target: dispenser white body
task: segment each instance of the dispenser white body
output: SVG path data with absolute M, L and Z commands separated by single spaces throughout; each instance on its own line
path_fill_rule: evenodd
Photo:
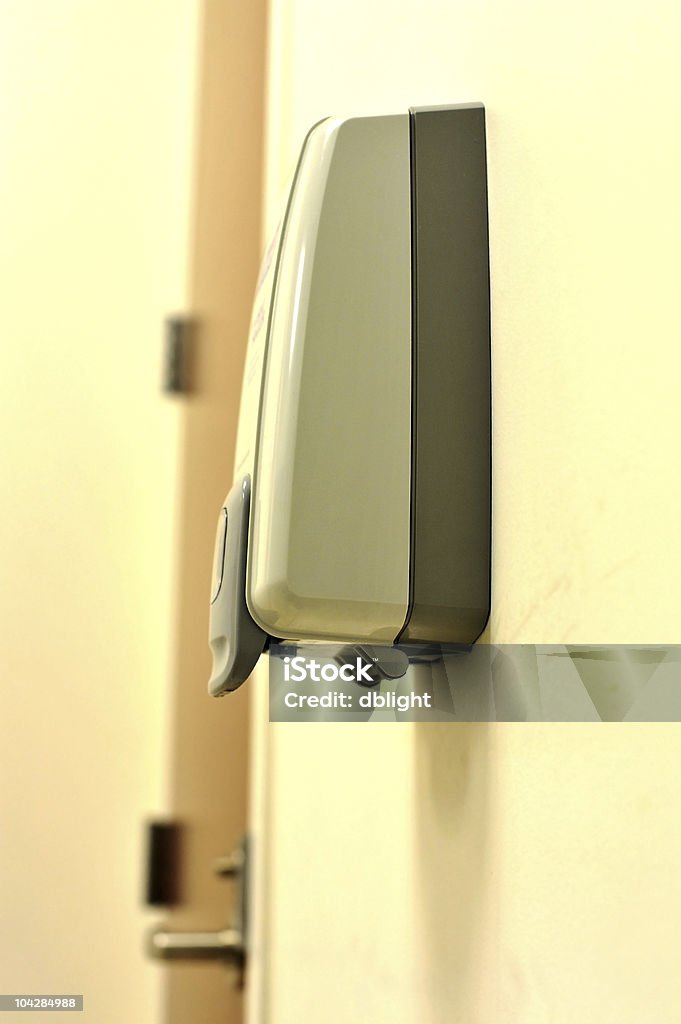
M 246 600 L 254 619 L 267 633 L 279 637 L 307 639 L 365 639 L 392 644 L 404 622 L 408 608 L 411 368 L 411 266 L 409 180 L 409 117 L 405 116 L 324 121 L 309 134 L 297 171 L 278 252 L 275 287 L 270 300 L 267 292 L 275 267 L 268 269 L 260 302 L 256 301 L 246 367 L 237 448 L 236 476 L 253 475 Z M 267 363 L 262 367 L 268 323 Z
M 233 491 L 223 513 L 218 536 L 211 633 L 215 663 L 210 692 L 221 693 L 235 686 L 235 650 L 245 623 L 253 651 L 263 649 L 269 639 L 371 643 L 472 643 L 483 627 L 489 610 L 490 418 L 489 387 L 489 309 L 484 114 L 479 104 L 456 108 L 434 108 L 391 116 L 323 120 L 311 130 L 304 144 L 281 225 L 265 257 L 255 300 L 243 382 Z

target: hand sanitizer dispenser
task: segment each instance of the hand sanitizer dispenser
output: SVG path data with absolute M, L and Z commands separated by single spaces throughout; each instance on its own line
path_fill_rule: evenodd
M 485 628 L 490 602 L 491 429 L 489 271 L 484 107 L 471 105 L 414 109 L 399 115 L 321 120 L 305 140 L 282 221 L 264 260 L 255 299 L 243 381 L 234 482 L 218 518 L 210 633 L 214 662 L 209 691 L 217 697 L 244 682 L 270 640 L 394 646 L 471 645 Z

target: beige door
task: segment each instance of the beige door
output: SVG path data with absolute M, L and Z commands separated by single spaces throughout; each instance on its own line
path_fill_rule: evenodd
M 217 701 L 206 695 L 211 663 L 207 644 L 210 583 L 215 526 L 222 501 L 230 486 L 243 359 L 259 258 L 265 19 L 264 2 L 241 3 L 236 0 L 208 0 L 203 4 L 190 306 L 195 325 L 192 338 L 190 391 L 184 399 L 180 533 L 181 550 L 176 619 L 176 670 L 172 751 L 171 810 L 182 827 L 180 862 L 180 902 L 163 923 L 174 930 L 217 930 L 227 926 L 234 900 L 231 884 L 213 874 L 215 859 L 230 852 L 247 828 L 246 804 L 248 708 L 248 687 L 229 700 Z M 171 1024 L 241 1021 L 242 999 L 235 973 L 220 963 L 173 963 L 160 966 L 167 972 L 164 1022 Z

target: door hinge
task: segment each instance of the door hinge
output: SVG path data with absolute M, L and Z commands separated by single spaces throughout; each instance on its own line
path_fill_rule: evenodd
M 163 391 L 170 394 L 178 394 L 190 392 L 190 373 L 193 321 L 187 316 L 171 316 L 166 319 L 165 324 L 163 371 Z

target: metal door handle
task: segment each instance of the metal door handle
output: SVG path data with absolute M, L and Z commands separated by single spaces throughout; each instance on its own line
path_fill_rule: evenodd
M 214 872 L 221 877 L 234 879 L 236 887 L 236 905 L 233 926 L 215 931 L 174 931 L 160 927 L 153 930 L 147 935 L 146 948 L 148 955 L 154 959 L 166 961 L 213 961 L 236 967 L 242 979 L 247 957 L 247 892 L 248 844 L 245 836 L 235 851 L 227 857 L 218 858 L 214 864 Z
M 151 958 L 165 960 L 198 960 L 219 961 L 242 968 L 245 961 L 245 948 L 243 935 L 240 930 L 231 928 L 210 932 L 192 932 L 170 931 L 160 928 L 155 930 L 149 935 L 147 949 Z

